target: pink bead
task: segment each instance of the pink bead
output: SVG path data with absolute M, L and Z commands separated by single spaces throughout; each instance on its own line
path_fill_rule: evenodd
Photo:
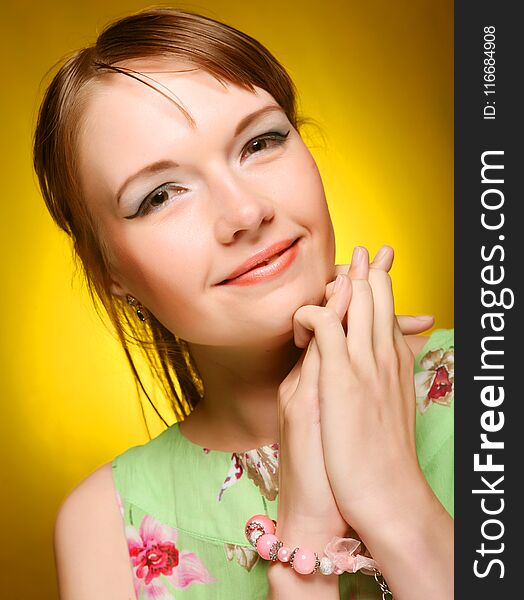
M 277 537 L 274 534 L 268 533 L 259 537 L 256 543 L 256 548 L 259 555 L 266 560 L 270 560 L 270 551 L 271 547 L 274 543 L 278 541 Z
M 299 547 L 294 556 L 293 563 L 293 569 L 297 572 L 301 574 L 309 574 L 313 572 L 316 562 L 316 558 L 314 552 L 306 548 L 305 549 L 300 548 Z
M 334 574 L 338 575 L 342 575 L 344 572 L 345 571 L 339 568 L 335 568 L 334 570 Z
M 290 548 L 286 546 L 282 546 L 278 551 L 277 556 L 279 561 L 284 562 L 289 562 L 291 552 Z
M 255 515 L 246 522 L 245 529 L 253 522 L 261 525 L 265 533 L 275 534 L 275 524 L 273 520 L 268 517 L 264 515 Z

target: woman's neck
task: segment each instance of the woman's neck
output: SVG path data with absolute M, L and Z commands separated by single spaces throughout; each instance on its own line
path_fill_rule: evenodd
M 196 444 L 217 450 L 228 451 L 240 451 L 278 442 L 278 387 L 301 356 L 303 349 L 297 348 L 292 338 L 279 346 L 269 349 L 214 347 L 189 344 L 192 356 L 204 383 L 204 396 L 191 414 L 180 426 L 183 435 Z

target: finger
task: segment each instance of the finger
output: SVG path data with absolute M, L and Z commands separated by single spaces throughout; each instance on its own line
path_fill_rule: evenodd
M 306 348 L 300 357 L 286 377 L 280 385 L 281 391 L 283 391 L 287 397 L 294 395 L 298 390 L 308 386 L 312 386 L 316 389 L 318 385 L 318 381 L 320 357 L 313 334 Z M 295 327 L 299 325 L 298 321 L 294 318 L 293 322 Z M 305 329 L 301 324 L 300 329 Z
M 401 315 L 397 315 L 397 319 L 400 330 L 405 335 L 412 335 L 421 333 L 431 328 L 434 323 L 434 316 L 423 316 Z
M 435 321 L 434 316 L 430 315 L 397 315 L 397 319 L 400 329 L 404 335 L 414 335 L 422 333 L 428 330 L 433 326 Z M 325 304 L 331 296 L 335 281 L 329 282 L 326 287 L 326 293 Z M 345 266 L 349 267 L 349 265 L 336 265 L 339 266 Z M 373 262 L 370 266 L 372 269 Z
M 372 291 L 373 301 L 373 349 L 377 361 L 383 364 L 395 349 L 394 342 L 394 326 L 396 322 L 394 311 L 394 301 L 393 297 L 391 279 L 388 273 L 379 269 L 370 269 L 368 280 Z
M 303 327 L 301 323 L 297 321 L 293 321 L 294 337 L 294 343 L 296 347 L 301 348 L 306 348 L 308 344 L 313 337 L 312 332 Z
M 386 271 L 390 270 L 393 262 L 394 254 L 393 248 L 387 245 L 383 245 L 376 254 L 369 268 L 378 268 Z M 351 263 L 346 264 L 339 264 L 335 265 L 335 271 L 336 275 L 343 273 L 349 273 Z M 331 296 L 335 281 L 335 279 L 326 285 L 325 299 L 324 302 L 328 301 Z
M 283 390 L 285 389 L 287 398 L 296 393 L 301 397 L 300 407 L 292 407 L 290 409 L 299 408 L 303 417 L 314 414 L 315 418 L 319 418 L 318 396 L 320 369 L 320 355 L 316 339 L 313 337 L 309 342 L 307 349 L 302 355 L 281 385 Z M 339 320 L 347 311 L 351 295 L 351 283 L 347 276 L 342 275 L 336 292 L 332 297 L 327 308 L 332 312 L 334 311 Z M 314 336 L 314 330 L 307 329 L 299 318 L 295 318 L 296 312 L 293 319 L 295 334 L 300 338 L 300 331 L 304 330 Z M 289 415 L 289 405 L 280 407 Z M 311 308 L 322 308 L 313 306 L 307 306 Z M 344 349 L 347 354 L 347 349 L 344 343 Z
M 350 273 L 352 284 L 352 294 L 347 315 L 347 344 L 351 360 L 368 361 L 372 355 L 373 301 L 372 291 L 368 281 L 369 265 L 369 258 L 367 250 L 362 247 L 356 247 L 354 251 Z
M 337 312 L 345 333 L 347 330 L 347 315 L 348 307 L 350 303 L 352 294 L 352 285 L 351 280 L 347 274 L 339 274 L 337 277 L 338 282 L 336 286 L 336 291 L 330 298 L 326 304 L 326 306 L 333 306 Z
M 370 268 L 375 269 L 379 269 L 388 272 L 391 268 L 393 263 L 394 257 L 394 251 L 392 247 L 388 245 L 383 245 L 379 250 L 375 256 L 371 264 L 370 263 Z
M 335 279 L 327 284 L 326 285 L 325 295 L 324 300 L 324 307 L 330 298 L 333 292 L 334 287 L 336 278 L 339 274 L 348 274 L 351 264 L 350 264 L 345 264 L 335 265 L 335 270 L 336 274 Z
M 399 326 L 397 319 L 395 319 L 393 332 L 394 336 L 394 343 L 397 356 L 403 368 L 401 370 L 401 376 L 404 380 L 404 384 L 411 386 L 413 385 L 413 378 L 414 356 Z M 405 368 L 409 365 L 409 369 Z
M 429 315 L 397 315 L 398 324 L 401 330 L 404 335 L 416 335 L 428 330 L 434 325 L 435 320 L 433 316 Z M 334 281 L 327 285 L 331 289 L 334 287 Z M 331 292 L 328 292 L 328 301 L 332 294 Z
M 320 357 L 315 339 L 312 338 L 307 348 L 292 370 L 293 374 L 290 379 L 291 373 L 281 385 L 279 399 L 280 426 L 285 428 L 285 422 L 297 423 L 301 422 L 318 423 L 320 419 L 320 409 L 318 399 L 320 364 Z M 282 428 L 280 434 L 284 434 Z
M 407 345 L 407 342 L 405 342 L 405 336 L 402 331 L 400 327 L 398 320 L 399 319 L 395 317 L 393 325 L 393 330 L 394 336 L 396 341 L 403 341 L 401 342 Z
M 351 295 L 351 283 L 347 276 L 348 275 L 340 274 L 341 278 L 341 289 L 335 294 L 331 294 L 329 299 L 325 305 L 334 308 L 345 327 L 345 318 Z M 306 347 L 313 335 L 311 331 L 305 328 L 298 322 L 294 320 L 294 342 L 297 347 Z
M 320 367 L 320 356 L 315 338 L 313 336 L 310 341 L 301 366 L 299 374 L 298 383 L 296 388 L 296 392 L 302 394 L 306 393 L 311 395 L 312 398 L 316 398 L 318 393 L 318 382 Z
M 336 312 L 341 322 L 346 313 L 351 299 L 352 291 L 352 284 L 350 279 L 347 274 L 339 274 L 336 280 L 335 293 L 333 293 L 327 302 L 325 307 L 333 308 Z
M 335 276 L 339 274 L 347 274 L 350 267 L 350 263 L 345 264 L 345 263 L 341 264 L 336 264 L 335 267 Z M 331 283 L 334 283 L 334 279 L 333 282 Z
M 335 381 L 339 381 L 341 373 L 349 367 L 349 359 L 344 331 L 337 312 L 331 307 L 320 307 L 313 305 L 307 305 L 298 309 L 294 315 L 294 320 L 298 321 L 306 328 L 313 332 L 319 354 L 321 372 L 317 381 L 321 384 L 320 378 L 331 378 Z
M 307 350 L 301 357 L 288 376 L 290 380 L 295 377 L 300 373 L 297 389 L 302 386 L 307 386 L 312 384 L 318 382 L 318 372 L 320 356 L 313 332 L 302 325 L 299 319 L 294 318 L 293 321 L 295 339 L 302 343 L 303 332 L 307 332 L 311 339 L 303 345 L 308 344 Z M 349 303 L 351 299 L 351 282 L 347 276 L 341 274 L 337 279 L 337 289 L 328 302 L 326 307 L 334 309 L 340 320 L 342 320 L 347 311 Z
M 352 259 L 348 274 L 351 279 L 367 279 L 369 268 L 369 256 L 368 252 L 366 248 L 362 246 L 356 246 L 353 251 Z

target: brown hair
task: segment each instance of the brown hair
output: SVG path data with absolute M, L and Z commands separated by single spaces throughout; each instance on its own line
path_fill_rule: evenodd
M 219 81 L 233 83 L 251 91 L 257 86 L 267 91 L 285 111 L 289 120 L 296 129 L 313 119 L 298 118 L 296 89 L 285 69 L 258 41 L 228 25 L 195 13 L 164 7 L 143 10 L 120 19 L 108 25 L 101 33 L 95 43 L 76 51 L 63 62 L 46 90 L 39 112 L 34 138 L 33 160 L 43 197 L 54 220 L 74 241 L 74 259 L 79 258 L 89 294 L 100 317 L 106 313 L 114 327 L 136 380 L 138 390 L 143 392 L 161 420 L 167 423 L 155 406 L 144 386 L 130 351 L 131 345 L 139 345 L 154 377 L 165 393 L 178 420 L 188 415 L 203 395 L 203 386 L 193 362 L 186 342 L 169 331 L 151 313 L 144 324 L 124 300 L 111 294 L 108 264 L 108 250 L 82 197 L 78 182 L 76 155 L 76 143 L 79 133 L 82 112 L 93 84 L 109 73 L 116 72 L 133 77 L 163 93 L 148 82 L 148 77 L 136 71 L 118 66 L 120 62 L 133 59 L 162 58 L 179 59 L 211 74 Z

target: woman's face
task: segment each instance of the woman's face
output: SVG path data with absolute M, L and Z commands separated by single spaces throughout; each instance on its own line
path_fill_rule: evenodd
M 303 304 L 321 304 L 327 282 L 334 278 L 335 241 L 321 178 L 310 152 L 272 96 L 258 87 L 255 94 L 232 84 L 225 87 L 205 71 L 166 72 L 189 67 L 180 63 L 132 61 L 124 65 L 147 74 L 169 90 L 194 119 L 194 127 L 172 101 L 146 85 L 122 74 L 109 74 L 93 88 L 85 110 L 79 142 L 79 165 L 82 190 L 109 252 L 114 294 L 131 294 L 175 335 L 195 344 L 251 346 L 292 336 L 292 315 Z M 251 256 L 277 242 L 298 239 L 298 251 L 292 263 L 275 277 L 250 285 L 220 284 L 224 279 Z

